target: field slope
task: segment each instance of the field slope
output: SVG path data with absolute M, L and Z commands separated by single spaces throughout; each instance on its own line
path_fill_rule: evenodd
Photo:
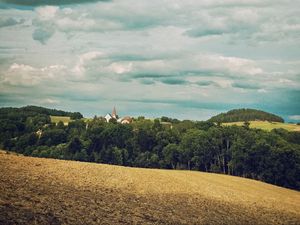
M 264 130 L 269 131 L 274 130 L 272 129 L 277 129 L 281 128 L 290 131 L 300 131 L 300 125 L 294 124 L 277 122 L 261 121 L 249 121 L 250 125 L 250 128 L 255 128 Z M 233 125 L 242 126 L 244 125 L 244 122 L 240 121 L 242 122 L 234 122 L 226 123 L 222 123 L 222 125 L 227 126 Z
M 0 224 L 300 224 L 300 193 L 295 191 L 247 179 L 222 175 L 187 171 L 178 171 L 130 168 L 116 166 L 47 159 L 43 159 L 20 156 L 0 152 Z

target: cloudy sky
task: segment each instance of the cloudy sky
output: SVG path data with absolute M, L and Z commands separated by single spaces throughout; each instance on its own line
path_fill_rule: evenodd
M 87 1 L 73 0 L 0 0 L 0 106 L 13 106 L 38 105 L 72 111 L 81 111 L 86 117 L 108 113 L 115 105 L 120 115 L 159 117 L 163 115 L 182 119 L 186 118 L 201 120 L 230 109 L 243 107 L 260 109 L 281 115 L 288 121 L 300 121 L 300 0 L 138 0 L 91 0 Z

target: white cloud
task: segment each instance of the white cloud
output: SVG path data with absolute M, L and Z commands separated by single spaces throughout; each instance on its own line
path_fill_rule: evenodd
M 36 11 L 40 20 L 44 21 L 54 19 L 56 15 L 59 10 L 59 7 L 55 6 L 46 6 L 44 7 L 40 7 L 36 9 Z
M 281 78 L 277 81 L 280 83 L 287 84 L 293 84 L 293 81 L 289 80 L 290 79 Z
M 70 8 L 63 8 L 62 11 L 65 15 L 69 15 L 72 14 L 73 10 Z
M 267 90 L 265 89 L 258 89 L 258 93 L 267 93 Z
M 112 30 L 120 29 L 121 25 L 113 21 L 108 20 L 104 18 L 94 18 L 89 15 L 91 14 L 84 11 L 76 10 L 69 8 L 60 9 L 59 7 L 55 6 L 46 6 L 42 7 L 39 7 L 35 10 L 38 16 L 33 20 L 33 24 L 36 28 L 33 34 L 33 39 L 39 41 L 44 44 L 51 38 L 56 31 L 59 31 L 67 33 L 72 32 L 76 32 L 91 31 L 89 32 Z
M 226 72 L 236 74 L 241 76 L 246 75 L 258 75 L 263 73 L 263 70 L 256 65 L 255 61 L 247 59 L 240 58 L 234 57 L 227 57 L 220 55 L 205 55 L 199 57 L 199 64 L 201 69 L 208 69 L 213 71 Z
M 42 99 L 40 103 L 45 104 L 43 103 L 50 104 L 56 104 L 60 103 L 60 101 L 56 99 L 46 98 L 47 99 Z
M 233 83 L 229 80 L 221 79 L 217 80 L 214 82 L 219 85 L 219 86 L 223 88 L 227 88 L 231 87 L 231 83 Z
M 89 62 L 102 56 L 103 56 L 103 53 L 101 52 L 96 51 L 92 51 L 83 54 L 78 57 L 78 60 L 76 64 L 72 70 L 78 77 L 81 77 L 85 75 L 86 67 Z
M 288 119 L 295 120 L 300 120 L 300 115 L 293 115 L 288 117 L 290 118 Z
M 0 79 L 0 83 L 7 84 L 15 86 L 17 85 L 22 86 L 34 86 L 39 84 L 43 82 L 46 82 L 50 80 L 58 82 L 61 78 L 62 79 L 65 74 L 66 67 L 62 65 L 53 65 L 40 68 L 38 68 L 28 65 L 23 64 L 13 63 Z
M 27 72 L 29 71 L 33 71 L 36 69 L 31 66 L 22 64 L 20 64 L 15 63 L 11 65 L 9 69 L 9 71 L 18 71 L 18 70 L 26 72 L 27 70 Z
M 229 57 L 220 55 L 212 54 L 198 54 L 196 55 L 183 55 L 178 59 L 153 60 L 145 61 L 137 61 L 132 63 L 132 70 L 126 71 L 124 72 L 133 72 L 133 74 L 149 74 L 149 76 L 156 75 L 160 78 L 159 75 L 170 76 L 176 76 L 180 77 L 185 76 L 189 76 L 186 71 L 191 71 L 196 74 L 190 76 L 197 76 L 197 70 L 200 73 L 214 74 L 218 76 L 230 77 L 232 76 L 241 77 L 256 76 L 260 75 L 264 73 L 263 69 L 258 66 L 255 61 L 247 59 L 235 57 Z
M 40 77 L 40 76 L 36 74 L 37 70 L 37 69 L 31 66 L 22 64 L 17 64 L 15 63 L 11 65 L 9 69 L 4 76 L 2 80 L 3 83 L 6 83 L 11 85 L 32 86 L 37 84 L 40 83 L 41 78 Z
M 127 73 L 131 71 L 133 66 L 132 62 L 128 63 L 112 63 L 112 64 L 108 66 L 108 69 L 114 72 L 115 73 L 120 74 Z

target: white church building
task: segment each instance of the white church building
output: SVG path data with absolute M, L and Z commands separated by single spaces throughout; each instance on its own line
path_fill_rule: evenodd
M 116 108 L 114 106 L 112 113 L 113 114 L 106 114 L 106 116 L 104 117 L 106 120 L 106 122 L 110 122 L 111 119 L 115 119 L 118 123 L 125 124 L 130 124 L 132 122 L 132 118 L 128 116 L 127 116 L 120 118 L 118 116 L 116 112 Z

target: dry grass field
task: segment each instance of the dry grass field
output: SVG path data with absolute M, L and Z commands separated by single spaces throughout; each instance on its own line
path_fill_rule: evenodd
M 265 130 L 270 131 L 273 129 L 277 128 L 281 128 L 285 129 L 289 131 L 300 131 L 300 125 L 287 123 L 274 122 L 264 121 L 249 121 L 250 123 L 250 128 L 256 128 Z M 245 123 L 243 122 L 233 122 L 229 123 L 223 123 L 221 124 L 227 126 L 234 125 L 241 126 Z
M 62 123 L 63 121 L 64 125 L 68 125 L 69 122 L 72 121 L 70 117 L 64 116 L 50 116 L 51 122 L 56 124 L 61 121 Z
M 130 168 L 118 166 L 26 157 L 13 154 L 7 154 L 1 150 L 0 155 L 0 224 L 153 224 L 300 224 L 300 192 L 278 187 L 253 180 L 223 175 L 188 171 L 183 171 Z

